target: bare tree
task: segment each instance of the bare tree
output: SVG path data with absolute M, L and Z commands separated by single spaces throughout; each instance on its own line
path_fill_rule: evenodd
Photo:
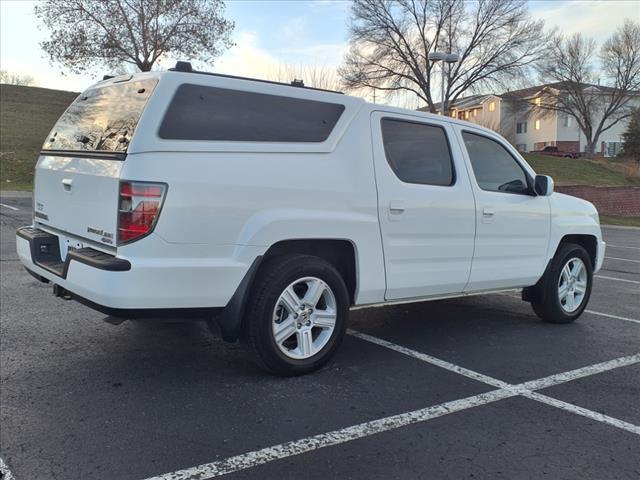
M 561 112 L 574 118 L 586 139 L 586 153 L 590 155 L 594 152 L 601 134 L 633 114 L 632 98 L 640 98 L 640 23 L 627 20 L 602 46 L 599 51 L 594 40 L 585 37 L 581 34 L 575 34 L 569 37 L 558 35 L 553 43 L 545 60 L 539 66 L 539 75 L 544 82 L 555 82 L 552 88 L 547 88 L 542 91 L 536 103 L 535 99 L 528 99 L 532 112 Z M 597 68 L 596 60 L 599 60 L 600 69 Z
M 340 71 L 345 86 L 350 89 L 374 88 L 387 93 L 412 92 L 426 104 L 431 112 L 437 111 L 433 91 L 439 80 L 434 63 L 428 60 L 428 52 L 439 51 L 459 53 L 460 59 L 447 73 L 447 85 L 445 93 L 445 113 L 450 104 L 470 89 L 476 91 L 489 86 L 512 84 L 523 76 L 546 50 L 549 36 L 543 33 L 544 22 L 531 20 L 524 0 L 481 0 L 472 3 L 461 0 L 355 0 L 352 5 L 349 30 L 350 47 Z
M 40 44 L 52 61 L 61 64 L 64 68 L 77 73 L 99 65 L 115 69 L 121 68 L 123 63 L 132 65 L 142 71 L 150 71 L 161 57 L 171 55 L 211 62 L 226 48 L 232 45 L 229 36 L 235 24 L 223 18 L 225 4 L 222 0 L 46 0 L 35 5 L 35 14 L 51 33 L 50 39 Z
M 7 84 L 26 86 L 31 86 L 35 84 L 34 78 L 30 76 L 4 70 L 0 70 L 0 83 Z

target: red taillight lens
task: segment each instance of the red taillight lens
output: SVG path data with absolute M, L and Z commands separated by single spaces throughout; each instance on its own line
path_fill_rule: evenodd
M 128 243 L 143 237 L 152 231 L 158 218 L 166 190 L 166 185 L 155 183 L 133 182 L 120 182 L 119 209 L 118 244 Z

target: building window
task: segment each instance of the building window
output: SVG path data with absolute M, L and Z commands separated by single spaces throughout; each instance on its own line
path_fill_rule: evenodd
M 540 130 L 541 126 L 540 128 L 540 120 L 535 120 L 535 130 Z
M 464 113 L 464 117 L 465 119 L 469 119 L 470 115 L 469 111 L 465 111 Z
M 606 156 L 609 157 L 614 157 L 618 155 L 622 149 L 623 143 L 621 142 L 607 142 Z
M 525 133 L 527 133 L 527 122 L 521 122 L 516 124 L 516 133 L 520 134 Z
M 491 101 L 489 104 L 489 110 L 490 112 L 494 112 L 495 110 L 496 104 L 495 106 L 495 101 Z
M 457 112 L 454 110 L 452 110 L 451 115 L 452 118 L 457 118 Z
M 571 125 L 571 119 L 570 115 L 566 114 L 563 119 L 563 126 L 566 127 L 570 127 Z
M 542 98 L 539 97 L 535 98 L 535 104 L 536 106 L 540 106 L 541 104 L 541 99 Z
M 527 144 L 516 144 L 516 148 L 518 151 L 526 153 L 527 151 Z

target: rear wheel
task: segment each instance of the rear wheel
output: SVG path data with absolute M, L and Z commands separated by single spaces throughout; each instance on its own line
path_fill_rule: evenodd
M 591 293 L 593 275 L 591 259 L 585 249 L 579 245 L 573 244 L 564 244 L 559 248 L 543 281 L 541 298 L 532 303 L 533 310 L 543 320 L 554 323 L 569 323 L 578 318 L 586 307 Z
M 349 295 L 343 279 L 333 266 L 321 258 L 305 255 L 292 254 L 272 259 L 263 265 L 253 286 L 244 321 L 247 341 L 259 364 L 272 373 L 286 376 L 303 374 L 318 369 L 327 362 L 337 349 L 345 333 L 349 302 Z

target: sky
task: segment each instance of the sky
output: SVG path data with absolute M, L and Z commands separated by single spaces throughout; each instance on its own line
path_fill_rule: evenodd
M 269 77 L 283 63 L 301 66 L 315 66 L 335 69 L 341 62 L 347 47 L 347 27 L 350 5 L 348 0 L 285 1 L 257 0 L 227 0 L 225 16 L 235 22 L 233 37 L 235 45 L 218 58 L 207 70 L 223 73 L 261 78 Z M 33 13 L 34 1 L 20 0 L 0 0 L 0 67 L 4 70 L 32 76 L 40 87 L 77 91 L 81 91 L 104 75 L 107 71 L 94 71 L 79 75 L 63 75 L 59 66 L 51 65 L 38 44 L 47 38 L 47 30 L 41 30 Z M 640 0 L 533 0 L 528 2 L 532 17 L 544 19 L 549 27 L 556 27 L 567 33 L 581 32 L 593 38 L 599 43 L 605 40 L 626 17 L 640 21 Z M 174 65 L 166 64 L 160 68 L 167 68 Z

